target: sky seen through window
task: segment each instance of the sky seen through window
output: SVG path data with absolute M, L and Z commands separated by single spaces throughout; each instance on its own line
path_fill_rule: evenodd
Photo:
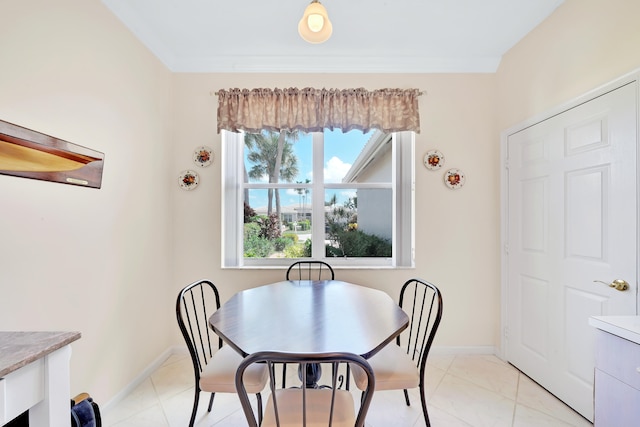
M 364 134 L 360 130 L 355 130 L 345 133 L 338 129 L 333 131 L 324 130 L 324 183 L 341 182 L 368 141 L 374 131 Z M 304 182 L 312 180 L 312 134 L 300 134 L 299 138 L 293 145 L 294 151 L 298 161 L 298 174 L 292 182 Z M 296 206 L 300 204 L 301 194 L 295 189 L 280 190 L 281 206 Z M 266 191 L 250 191 L 250 207 L 258 210 L 267 206 L 267 196 Z M 355 195 L 353 191 L 345 190 L 334 190 L 326 197 L 330 197 L 335 192 L 339 205 Z M 245 164 L 248 169 L 253 165 L 247 160 L 248 150 L 244 150 Z M 265 175 L 260 179 L 250 181 L 267 183 L 269 178 Z

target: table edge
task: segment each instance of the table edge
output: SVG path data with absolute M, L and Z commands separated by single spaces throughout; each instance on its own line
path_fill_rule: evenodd
M 9 374 L 77 340 L 81 338 L 81 333 L 76 331 L 72 332 L 54 331 L 0 331 L 0 378 L 4 377 Z

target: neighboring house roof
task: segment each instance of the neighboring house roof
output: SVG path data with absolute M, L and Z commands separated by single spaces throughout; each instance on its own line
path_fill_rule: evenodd
M 392 137 L 392 134 L 386 134 L 378 130 L 376 130 L 371 136 L 345 176 L 342 181 L 344 183 L 356 182 L 359 175 L 369 167 L 374 166 L 377 159 L 382 157 L 381 155 L 391 148 L 390 142 Z

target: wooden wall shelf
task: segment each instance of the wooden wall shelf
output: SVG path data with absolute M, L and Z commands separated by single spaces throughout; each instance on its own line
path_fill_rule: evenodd
M 100 152 L 32 130 L 0 120 L 0 174 L 62 183 L 95 188 L 101 188 L 102 175 L 104 162 L 104 154 Z

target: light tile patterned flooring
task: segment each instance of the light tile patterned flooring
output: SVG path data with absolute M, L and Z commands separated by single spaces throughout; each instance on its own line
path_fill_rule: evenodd
M 432 427 L 481 427 L 488 426 L 495 427 L 592 426 L 592 424 L 513 367 L 494 356 L 484 355 L 446 355 L 430 354 L 427 373 L 427 401 Z M 103 426 L 108 427 L 184 427 L 188 425 L 193 399 L 193 371 L 188 355 L 173 355 L 165 363 L 126 398 L 103 413 Z M 401 427 L 424 426 L 417 390 L 410 390 L 412 406 L 406 407 L 402 391 L 376 392 L 366 420 L 366 427 Z M 236 394 L 216 394 L 212 412 L 207 414 L 206 408 L 210 394 L 202 393 L 196 423 L 197 427 L 224 426 L 234 427 L 247 425 Z M 288 383 L 293 384 L 296 370 L 288 369 L 294 376 Z M 359 392 L 354 391 L 355 398 L 359 398 Z

